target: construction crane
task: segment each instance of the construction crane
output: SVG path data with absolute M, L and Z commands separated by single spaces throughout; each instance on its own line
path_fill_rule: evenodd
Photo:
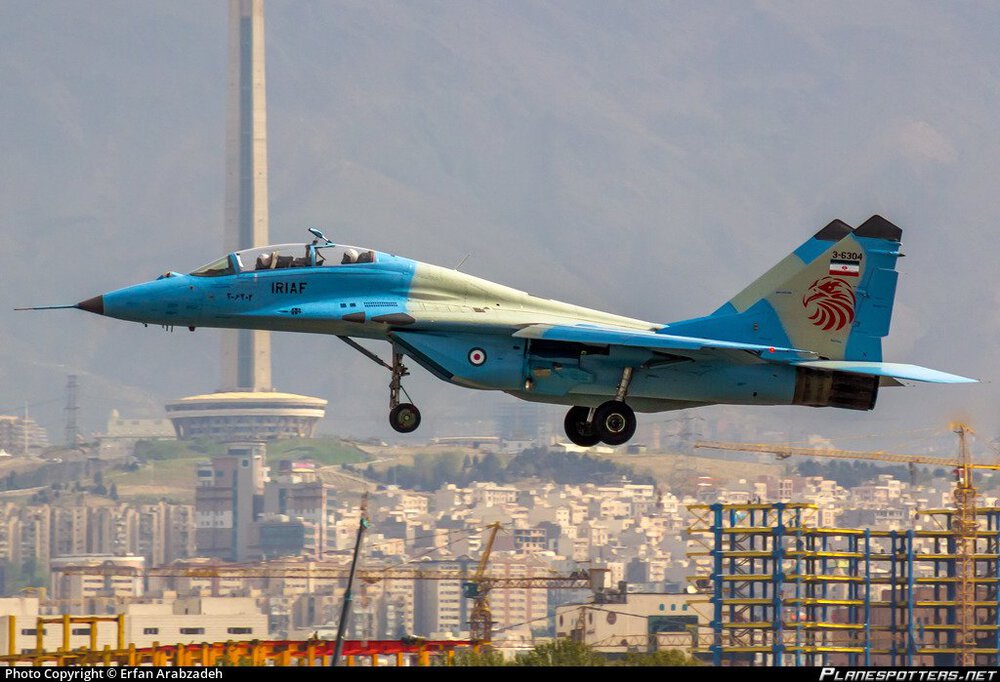
M 331 663 L 331 667 L 337 667 L 342 655 L 347 623 L 349 619 L 353 598 L 353 585 L 357 570 L 357 566 L 360 555 L 362 543 L 365 531 L 371 526 L 367 513 L 368 492 L 364 492 L 361 500 L 359 524 L 346 588 L 343 600 L 341 614 L 339 620 L 334 653 Z
M 470 640 L 487 643 L 491 642 L 493 621 L 488 598 L 491 586 L 485 578 L 485 573 L 496 537 L 501 528 L 501 523 L 495 522 L 489 526 L 490 532 L 475 573 L 471 580 L 464 582 L 462 586 L 463 596 L 474 600 L 470 618 Z
M 951 530 L 955 532 L 956 544 L 956 593 L 958 636 L 959 666 L 975 666 L 975 579 L 975 557 L 978 526 L 976 502 L 977 493 L 973 479 L 974 470 L 1000 470 L 1000 464 L 973 464 L 966 436 L 974 431 L 965 424 L 956 423 L 950 426 L 959 439 L 959 458 L 953 459 L 876 451 L 859 451 L 828 448 L 817 449 L 779 444 L 745 443 L 714 441 L 700 441 L 693 447 L 710 449 L 773 454 L 782 459 L 797 456 L 843 459 L 857 459 L 904 463 L 912 466 L 920 464 L 953 467 L 956 477 L 953 498 L 955 509 L 951 517 Z
M 502 578 L 489 576 L 486 571 L 496 537 L 501 528 L 500 522 L 489 525 L 490 533 L 476 570 L 472 578 L 463 582 L 462 587 L 463 596 L 473 600 L 473 604 L 470 616 L 470 639 L 487 645 L 492 641 L 493 619 L 488 596 L 493 589 L 555 589 L 588 588 L 596 592 L 602 589 L 600 584 L 603 580 L 605 569 L 595 569 L 591 571 L 578 571 L 566 576 L 506 577 Z
M 601 589 L 591 577 L 592 573 L 602 579 L 601 571 L 578 570 L 568 575 L 559 574 L 517 577 L 492 577 L 487 574 L 487 568 L 497 534 L 502 529 L 499 522 L 486 527 L 490 532 L 475 571 L 471 576 L 466 571 L 399 567 L 365 567 L 356 569 L 356 577 L 368 584 L 398 580 L 419 580 L 462 581 L 462 595 L 473 600 L 470 618 L 470 639 L 484 643 L 491 642 L 493 624 L 489 598 L 490 592 L 495 589 Z M 156 578 L 186 578 L 219 580 L 228 578 L 243 579 L 259 579 L 344 580 L 349 578 L 351 567 L 317 565 L 311 562 L 305 565 L 277 562 L 253 565 L 220 563 L 195 565 L 178 562 L 167 566 L 143 568 L 121 565 L 110 561 L 101 564 L 87 565 L 64 565 L 53 567 L 53 582 L 61 575 L 93 575 Z

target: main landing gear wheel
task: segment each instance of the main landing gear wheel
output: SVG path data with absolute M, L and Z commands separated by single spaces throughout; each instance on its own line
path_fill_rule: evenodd
M 566 434 L 570 441 L 581 447 L 591 447 L 599 443 L 601 439 L 596 433 L 593 424 L 588 421 L 589 412 L 589 408 L 580 406 L 574 406 L 568 411 L 564 421 L 564 426 Z
M 410 433 L 417 429 L 421 420 L 420 410 L 411 403 L 400 403 L 391 409 L 389 417 L 390 424 L 395 431 L 402 433 Z
M 637 424 L 634 412 L 626 403 L 612 399 L 600 405 L 595 412 L 592 428 L 599 439 L 608 445 L 615 446 L 624 444 L 631 439 L 635 432 Z

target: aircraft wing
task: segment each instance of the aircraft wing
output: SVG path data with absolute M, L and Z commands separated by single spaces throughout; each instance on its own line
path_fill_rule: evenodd
M 690 356 L 720 355 L 735 359 L 734 350 L 753 354 L 762 360 L 864 375 L 884 377 L 888 383 L 895 379 L 935 383 L 976 383 L 977 380 L 919 366 L 899 363 L 808 359 L 817 357 L 815 352 L 794 348 L 776 347 L 706 338 L 682 336 L 619 328 L 587 325 L 559 325 L 533 324 L 514 333 L 514 337 L 606 346 L 618 346 Z
M 947 373 L 915 365 L 894 363 L 839 360 L 815 360 L 796 363 L 796 366 L 810 367 L 866 375 L 933 383 L 978 383 L 978 380 Z
M 713 351 L 744 351 L 775 359 L 797 359 L 803 356 L 816 357 L 815 353 L 799 349 L 775 347 L 705 338 L 671 335 L 631 329 L 584 325 L 571 326 L 561 325 L 533 324 L 514 332 L 514 337 L 596 345 L 610 345 L 681 354 L 700 354 Z

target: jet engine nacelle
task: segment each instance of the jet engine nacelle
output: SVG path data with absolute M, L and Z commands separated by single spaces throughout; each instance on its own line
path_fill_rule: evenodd
M 858 410 L 871 410 L 875 407 L 880 381 L 878 377 L 804 367 L 797 367 L 793 404 L 818 407 L 833 407 Z

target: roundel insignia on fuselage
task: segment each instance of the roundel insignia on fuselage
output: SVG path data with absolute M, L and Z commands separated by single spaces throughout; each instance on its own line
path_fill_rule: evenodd
M 470 350 L 468 354 L 468 361 L 474 366 L 481 366 L 487 361 L 487 353 L 482 348 L 476 347 Z

